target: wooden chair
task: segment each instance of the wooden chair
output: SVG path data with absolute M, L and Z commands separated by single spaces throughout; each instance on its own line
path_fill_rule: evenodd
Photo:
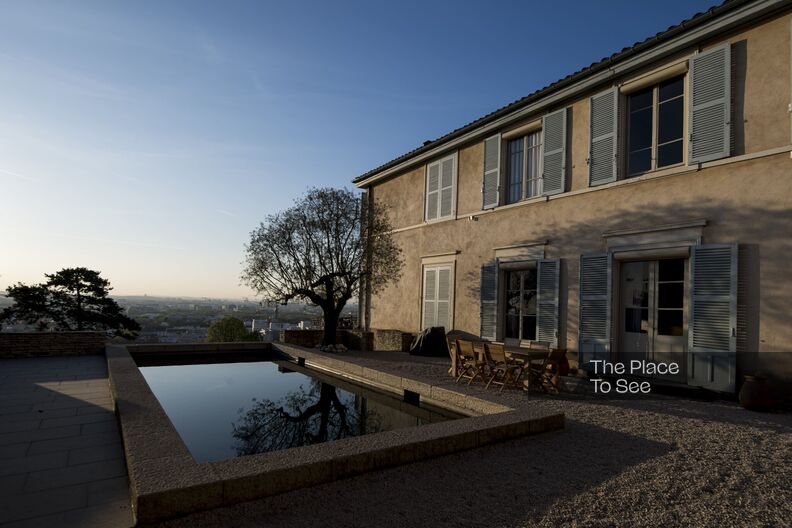
M 463 378 L 469 378 L 468 386 L 479 376 L 484 377 L 484 371 L 486 363 L 479 358 L 475 351 L 473 342 L 464 340 L 457 340 L 456 345 L 458 376 L 456 380 L 457 384 Z
M 560 368 L 559 364 L 565 355 L 567 350 L 564 348 L 556 348 L 550 350 L 547 356 L 541 364 L 529 366 L 530 370 L 528 378 L 528 390 L 531 386 L 535 385 L 545 391 L 551 390 L 558 394 L 558 380 Z
M 485 353 L 490 375 L 485 389 L 489 388 L 490 384 L 494 383 L 501 386 L 500 391 L 511 381 L 513 384 L 521 376 L 522 372 L 523 366 L 507 357 L 504 345 L 496 343 L 484 343 Z
M 449 373 L 455 378 L 457 377 L 459 368 L 456 347 L 456 340 L 447 335 L 446 337 L 447 345 L 451 362 L 451 365 L 449 369 Z

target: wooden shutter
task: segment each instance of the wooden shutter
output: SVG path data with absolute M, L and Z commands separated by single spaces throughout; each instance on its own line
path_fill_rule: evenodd
M 730 115 L 731 103 L 730 98 L 731 70 L 730 43 L 693 56 L 690 61 L 690 89 L 689 122 L 690 129 L 689 144 L 689 163 L 699 163 L 726 157 L 730 155 L 731 132 Z
M 615 87 L 590 99 L 590 138 L 589 161 L 589 185 L 594 186 L 614 181 L 617 177 L 617 154 L 618 106 L 618 92 Z
M 446 331 L 450 331 L 451 295 L 452 284 L 451 283 L 451 271 L 450 267 L 441 267 L 437 269 L 438 286 L 437 284 L 437 301 L 436 299 L 437 313 L 436 320 L 434 326 L 443 327 Z
M 427 166 L 426 187 L 426 209 L 425 218 L 427 222 L 438 218 L 438 206 L 440 190 L 440 163 L 435 162 Z
M 689 332 L 689 345 L 688 384 L 726 392 L 734 392 L 735 388 L 737 326 L 738 244 L 693 246 L 691 254 L 691 302 Z
M 579 329 L 579 360 L 583 369 L 592 370 L 586 366 L 594 359 L 609 360 L 611 325 L 611 256 L 607 254 L 595 254 L 580 256 Z
M 424 268 L 423 292 L 422 313 L 422 329 L 430 328 L 436 325 L 436 317 L 437 313 L 436 309 L 437 287 L 437 270 L 434 268 Z
M 455 162 L 455 157 L 452 156 L 440 161 L 440 196 L 439 217 L 442 218 L 453 215 L 454 182 Z
M 499 202 L 500 174 L 501 142 L 501 135 L 498 134 L 485 140 L 484 145 L 484 170 L 482 186 L 482 209 L 492 208 L 498 206 Z
M 554 347 L 558 347 L 559 309 L 559 285 L 560 259 L 553 260 L 540 260 L 537 264 L 538 269 L 537 292 L 537 340 L 544 342 L 548 342 Z
M 543 153 L 542 192 L 545 196 L 564 192 L 566 184 L 566 154 L 567 112 L 566 108 L 543 116 Z
M 482 339 L 493 341 L 497 339 L 497 319 L 498 297 L 498 260 L 481 266 L 480 293 L 480 335 Z

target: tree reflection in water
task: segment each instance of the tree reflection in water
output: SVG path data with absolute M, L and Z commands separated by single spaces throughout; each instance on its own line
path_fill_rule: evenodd
M 271 400 L 254 401 L 253 407 L 247 411 L 240 410 L 240 417 L 233 427 L 234 447 L 238 456 L 242 456 L 337 440 L 343 438 L 377 432 L 382 429 L 380 417 L 374 412 L 368 410 L 365 398 L 342 391 L 340 398 L 338 388 L 318 380 L 312 380 L 309 391 L 302 386 L 276 402 Z

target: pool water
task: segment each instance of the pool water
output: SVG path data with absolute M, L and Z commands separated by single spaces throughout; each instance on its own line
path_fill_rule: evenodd
M 140 367 L 140 371 L 193 456 L 197 462 L 207 462 L 337 440 L 344 438 L 438 422 L 463 417 L 452 412 L 425 406 L 410 405 L 394 397 L 282 361 L 249 362 L 156 366 Z

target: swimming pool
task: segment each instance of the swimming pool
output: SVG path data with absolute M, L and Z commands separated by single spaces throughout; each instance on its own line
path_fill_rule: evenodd
M 287 449 L 380 432 L 424 425 L 464 417 L 449 410 L 407 403 L 393 396 L 284 361 L 246 361 L 240 362 L 176 365 L 141 366 L 140 371 L 195 460 L 200 463 Z

